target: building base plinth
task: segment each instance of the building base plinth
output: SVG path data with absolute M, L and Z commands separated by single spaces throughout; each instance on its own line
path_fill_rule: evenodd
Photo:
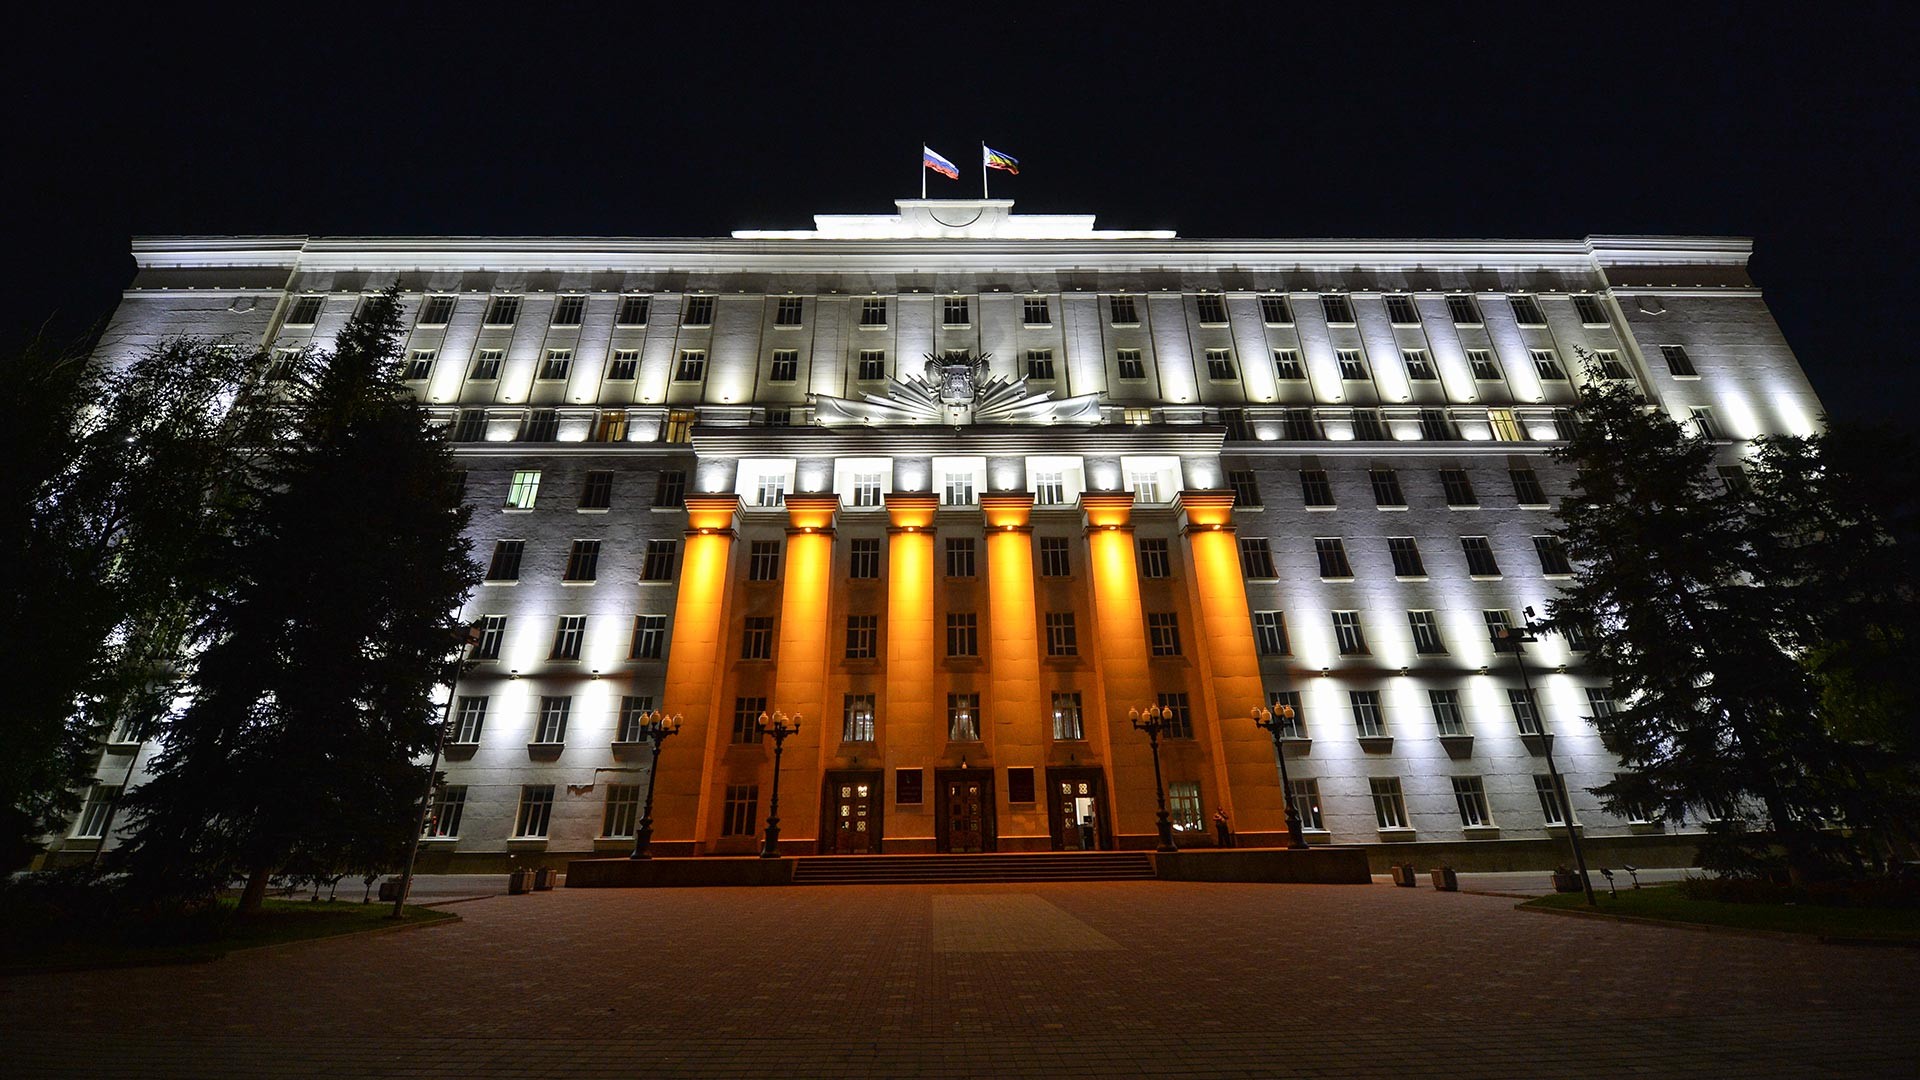
M 1267 848 L 1225 848 L 1190 850 L 1155 854 L 1156 876 L 1162 880 L 1210 882 L 1252 882 L 1310 884 L 1368 884 L 1372 881 L 1367 852 L 1362 848 L 1318 847 L 1303 849 Z

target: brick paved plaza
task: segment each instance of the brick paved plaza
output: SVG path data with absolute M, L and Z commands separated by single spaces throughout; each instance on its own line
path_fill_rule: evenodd
M 459 924 L 238 954 L 215 964 L 0 978 L 0 1035 L 7 1076 L 326 1076 L 1261 1076 L 1540 1076 L 1867 1077 L 1910 1075 L 1920 1023 L 1920 954 L 1516 913 L 1511 898 L 1369 887 L 1141 883 L 557 892 L 459 903 Z

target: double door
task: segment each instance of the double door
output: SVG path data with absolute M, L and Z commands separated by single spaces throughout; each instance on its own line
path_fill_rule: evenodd
M 829 774 L 826 779 L 825 820 L 820 851 L 830 854 L 879 854 L 881 849 L 882 778 L 878 772 L 840 772 Z
M 1106 797 L 1103 772 L 1097 768 L 1048 768 L 1047 775 L 1050 832 L 1054 850 L 1110 850 L 1113 846 L 1113 837 Z
M 936 839 L 938 851 L 948 853 L 974 853 L 995 851 L 996 834 L 991 776 L 985 770 L 941 770 L 936 777 Z

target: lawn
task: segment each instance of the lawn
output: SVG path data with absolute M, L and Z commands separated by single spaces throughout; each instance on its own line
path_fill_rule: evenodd
M 141 925 L 92 925 L 63 927 L 40 933 L 21 934 L 0 929 L 0 973 L 86 967 L 202 962 L 216 959 L 232 951 L 383 929 L 398 925 L 417 926 L 458 920 L 451 911 L 409 905 L 405 920 L 390 920 L 392 905 L 354 902 L 268 899 L 257 917 L 237 919 L 231 899 L 197 915 Z
M 1602 889 L 1597 892 L 1598 907 L 1589 910 L 1581 893 L 1551 895 L 1525 902 L 1522 907 L 1578 911 L 1752 930 L 1796 933 L 1828 937 L 1920 941 L 1920 909 L 1853 908 L 1769 903 L 1739 903 L 1692 899 L 1682 896 L 1678 887 L 1672 885 L 1620 890 L 1615 896 Z

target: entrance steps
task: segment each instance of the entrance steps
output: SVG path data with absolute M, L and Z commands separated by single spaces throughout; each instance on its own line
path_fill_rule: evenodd
M 940 855 L 817 856 L 796 858 L 792 880 L 794 885 L 980 883 L 1066 881 L 1152 880 L 1157 877 L 1152 855 L 1143 851 L 950 854 Z

